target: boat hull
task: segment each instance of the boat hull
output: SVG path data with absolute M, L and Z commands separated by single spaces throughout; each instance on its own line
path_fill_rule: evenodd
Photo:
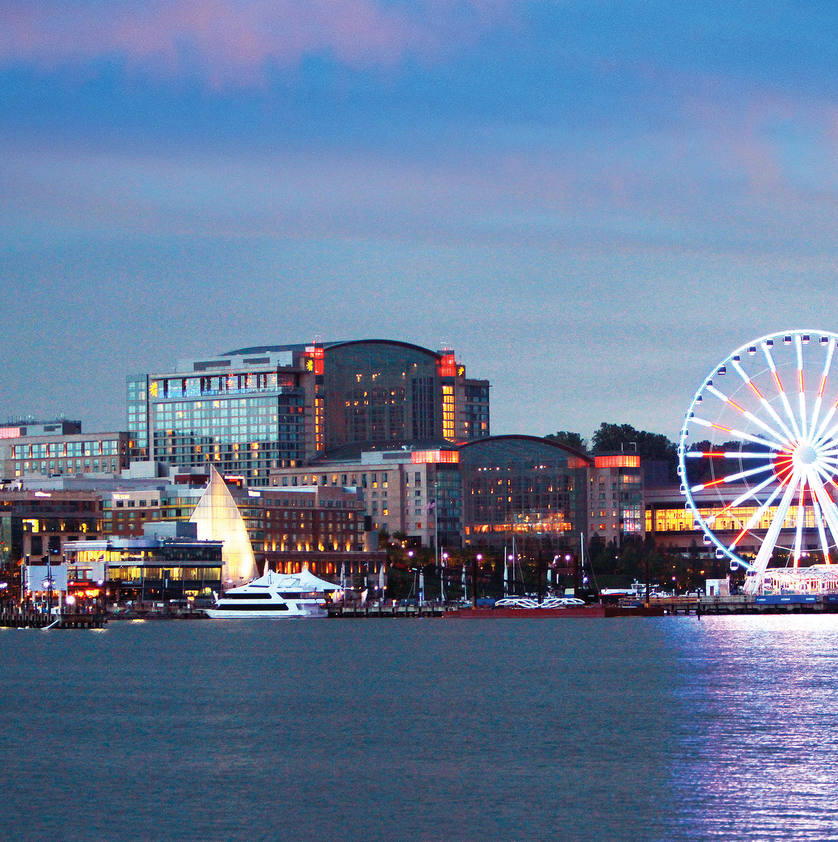
M 213 608 L 203 609 L 210 619 L 233 619 L 237 620 L 244 619 L 307 619 L 326 618 L 328 615 L 327 611 L 319 606 L 297 606 L 288 605 L 288 610 L 281 610 L 277 608 L 257 607 L 253 606 L 229 608 L 220 605 Z
M 488 607 L 462 608 L 456 611 L 446 613 L 446 618 L 468 619 L 497 618 L 580 618 L 584 617 L 597 618 L 606 616 L 605 607 L 599 604 L 568 606 L 561 608 L 525 608 L 503 607 Z

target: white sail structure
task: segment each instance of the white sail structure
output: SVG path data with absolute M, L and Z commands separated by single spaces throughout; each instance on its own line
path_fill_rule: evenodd
M 197 524 L 198 539 L 222 541 L 223 582 L 238 585 L 251 580 L 257 575 L 257 569 L 252 547 L 244 521 L 234 500 L 222 477 L 214 467 L 210 466 L 210 479 L 189 520 Z

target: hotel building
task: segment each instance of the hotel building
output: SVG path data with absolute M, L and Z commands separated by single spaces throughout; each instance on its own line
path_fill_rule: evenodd
M 263 346 L 234 350 L 216 357 L 180 363 L 174 371 L 129 376 L 127 381 L 129 446 L 131 457 L 187 466 L 212 464 L 224 474 L 241 476 L 247 486 L 269 486 L 271 470 L 299 467 L 347 448 L 357 455 L 364 449 L 392 448 L 425 441 L 469 441 L 489 436 L 489 382 L 467 378 L 465 367 L 450 349 L 438 352 L 403 342 L 372 339 L 307 345 Z

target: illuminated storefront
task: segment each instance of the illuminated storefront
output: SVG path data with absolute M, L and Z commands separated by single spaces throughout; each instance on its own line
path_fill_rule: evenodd
M 658 546 L 674 549 L 698 551 L 709 556 L 715 554 L 715 547 L 710 545 L 690 508 L 685 505 L 684 497 L 676 486 L 647 490 L 645 497 L 645 531 L 652 536 Z M 743 557 L 755 556 L 759 549 L 762 537 L 772 522 L 776 513 L 776 505 L 767 506 L 757 522 L 743 536 L 742 531 L 761 506 L 761 500 L 745 505 L 731 507 L 722 505 L 711 490 L 694 493 L 700 515 L 706 522 L 710 523 L 722 542 L 729 545 L 735 543 Z M 807 507 L 802 523 L 802 546 L 806 560 L 818 560 L 821 554 L 818 531 L 811 508 Z M 797 506 L 792 504 L 788 510 L 778 538 L 778 546 L 790 546 L 794 543 L 797 524 Z
M 221 541 L 199 541 L 195 536 L 197 532 L 194 524 L 155 524 L 143 538 L 112 538 L 94 541 L 81 541 L 68 548 L 67 559 L 71 578 L 76 582 L 93 581 L 88 571 L 101 569 L 104 573 L 104 586 L 111 602 L 183 600 L 220 591 L 222 580 Z M 170 534 L 155 535 L 154 529 Z

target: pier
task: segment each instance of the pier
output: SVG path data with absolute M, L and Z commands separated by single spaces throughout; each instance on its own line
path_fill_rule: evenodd
M 329 618 L 374 618 L 383 617 L 387 618 L 400 617 L 416 618 L 423 617 L 443 617 L 448 608 L 440 603 L 434 602 L 402 604 L 397 603 L 387 604 L 372 604 L 364 605 L 348 603 L 338 603 L 330 604 L 327 609 Z
M 608 616 L 628 616 L 634 613 L 641 615 L 648 614 L 653 611 L 655 615 L 698 615 L 774 614 L 805 613 L 809 614 L 838 613 L 838 594 L 767 594 L 762 595 L 705 596 L 697 597 L 659 597 L 650 600 L 648 608 L 643 602 L 622 600 L 617 608 L 609 611 Z
M 6 609 L 0 612 L 0 627 L 11 628 L 70 629 L 103 629 L 108 620 L 102 612 L 92 613 L 72 613 L 50 614 L 28 610 Z

